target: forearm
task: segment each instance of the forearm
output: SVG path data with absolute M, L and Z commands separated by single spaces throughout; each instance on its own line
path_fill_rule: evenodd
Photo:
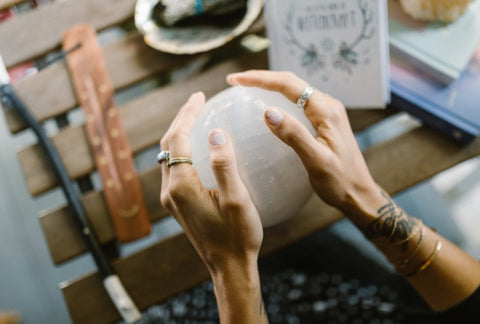
M 457 304 L 468 297 L 480 285 L 480 262 L 472 257 L 425 225 L 420 220 L 408 215 L 395 204 L 379 187 L 377 193 L 371 192 L 363 195 L 360 199 L 352 199 L 352 203 L 348 203 L 344 211 L 366 236 L 387 258 L 395 267 L 398 272 L 406 276 L 406 278 L 430 306 L 434 310 L 439 311 L 447 309 Z
M 222 269 L 217 271 L 211 271 L 220 317 L 220 323 L 225 324 L 231 323 L 240 324 L 244 323 L 246 324 L 253 323 L 264 324 L 268 323 L 268 319 L 264 307 L 261 291 L 260 279 L 256 260 L 246 266 L 242 265 L 238 265 L 234 262 L 222 267 Z

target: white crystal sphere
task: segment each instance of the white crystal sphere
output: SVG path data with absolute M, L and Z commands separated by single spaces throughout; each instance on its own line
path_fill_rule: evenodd
M 279 107 L 302 122 L 314 134 L 313 128 L 301 109 L 277 92 L 269 91 L 253 87 L 236 86 L 224 90 L 207 101 L 197 120 L 191 135 L 192 156 L 193 164 L 197 171 L 203 185 L 210 189 L 217 186 L 213 173 L 210 166 L 208 143 L 208 135 L 213 128 L 221 128 L 229 134 L 235 150 L 238 170 L 260 215 L 264 227 L 272 226 L 288 219 L 295 215 L 310 197 L 313 191 L 309 182 L 307 173 L 295 152 L 275 136 L 266 126 L 263 119 L 263 114 L 266 108 L 270 106 Z

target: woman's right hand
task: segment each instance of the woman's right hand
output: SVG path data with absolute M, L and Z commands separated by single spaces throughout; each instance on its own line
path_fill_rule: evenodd
M 315 137 L 296 119 L 275 107 L 269 107 L 265 112 L 265 120 L 267 125 L 274 134 L 284 142 L 293 148 L 302 161 L 309 175 L 310 181 L 316 193 L 327 203 L 353 216 L 359 213 L 364 214 L 376 215 L 376 208 L 384 204 L 385 200 L 380 189 L 371 176 L 351 129 L 345 108 L 341 102 L 319 91 L 315 90 L 305 106 L 305 114 L 312 124 L 317 133 Z M 289 72 L 278 72 L 262 70 L 252 70 L 244 72 L 227 75 L 227 82 L 233 85 L 253 86 L 275 91 L 282 93 L 288 99 L 295 103 L 308 83 Z
M 480 263 L 450 242 L 402 211 L 381 189 L 373 180 L 353 135 L 344 106 L 337 100 L 315 89 L 305 107 L 305 113 L 316 131 L 315 137 L 297 120 L 277 108 L 268 108 L 265 112 L 265 120 L 267 125 L 276 136 L 293 148 L 301 159 L 309 175 L 312 186 L 321 199 L 343 211 L 385 255 L 396 266 L 400 265 L 401 273 L 408 274 L 408 280 L 434 311 L 442 311 L 460 303 L 478 289 L 480 281 Z M 295 103 L 308 84 L 290 72 L 257 71 L 248 71 L 229 75 L 226 80 L 233 85 L 255 86 L 279 92 Z

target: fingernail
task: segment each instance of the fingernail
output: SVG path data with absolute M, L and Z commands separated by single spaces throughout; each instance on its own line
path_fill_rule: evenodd
M 198 96 L 202 93 L 200 91 L 198 92 L 196 92 L 192 94 L 191 95 L 189 99 L 192 100 L 198 97 L 200 97 Z
M 272 125 L 275 126 L 279 124 L 283 119 L 284 117 L 282 113 L 278 110 L 274 108 L 270 107 L 266 109 L 265 113 L 265 117 L 268 122 Z
M 231 84 L 232 85 L 237 85 L 239 84 L 237 80 L 235 79 L 243 73 L 232 73 L 227 76 L 227 82 Z
M 217 129 L 213 129 L 215 130 L 212 130 L 209 136 L 209 140 L 212 145 L 222 145 L 226 144 L 227 140 L 225 135 L 223 131 Z

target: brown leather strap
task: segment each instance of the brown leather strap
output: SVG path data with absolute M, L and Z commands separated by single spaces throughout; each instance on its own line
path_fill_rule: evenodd
M 98 42 L 95 30 L 89 25 L 85 24 L 76 26 L 65 33 L 63 39 L 63 48 L 67 49 L 80 43 L 81 47 L 67 56 L 67 61 L 77 98 L 84 111 L 85 117 L 85 125 L 91 148 L 94 154 L 96 165 L 104 186 L 104 193 L 112 219 L 117 237 L 120 242 L 128 242 L 147 235 L 150 231 L 150 224 L 145 203 L 127 139 L 113 98 L 114 92 Z

